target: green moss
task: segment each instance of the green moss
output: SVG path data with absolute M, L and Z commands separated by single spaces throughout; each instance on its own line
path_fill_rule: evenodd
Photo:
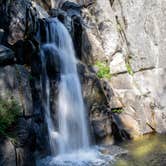
M 114 113 L 118 113 L 119 114 L 125 111 L 123 110 L 125 109 L 120 108 L 118 109 L 112 109 L 111 111 Z
M 100 78 L 105 78 L 110 79 L 111 78 L 110 69 L 108 65 L 104 62 L 97 61 L 95 65 L 98 69 L 97 76 Z
M 6 132 L 8 128 L 12 126 L 12 124 L 13 124 L 17 121 L 20 114 L 20 109 L 21 111 L 19 104 L 13 99 L 9 99 L 3 100 L 5 99 L 0 99 L 0 133 L 1 135 L 5 135 L 6 137 L 7 133 L 8 132 Z
M 133 71 L 129 62 L 127 64 L 126 62 L 126 67 L 129 74 L 132 75 L 133 75 Z

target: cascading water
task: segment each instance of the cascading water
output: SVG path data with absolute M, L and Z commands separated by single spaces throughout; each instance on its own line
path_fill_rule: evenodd
M 46 32 L 47 32 L 46 36 L 47 44 L 44 44 L 42 48 L 41 54 L 43 70 L 43 91 L 45 91 L 44 99 L 43 104 L 44 102 L 44 107 L 46 111 L 46 118 L 48 126 L 49 135 L 52 152 L 54 152 L 55 146 L 54 142 L 56 142 L 58 149 L 58 154 L 67 153 L 76 150 L 89 147 L 89 135 L 87 130 L 85 114 L 85 109 L 81 91 L 81 88 L 77 71 L 76 67 L 77 63 L 73 46 L 71 38 L 69 33 L 62 23 L 55 18 L 48 20 L 48 26 Z M 47 75 L 45 63 L 45 59 L 47 55 L 44 54 L 48 49 L 52 51 L 57 51 L 60 58 L 61 70 L 60 77 L 61 79 L 59 87 L 58 106 L 57 111 L 58 109 L 58 128 L 56 131 L 51 118 L 49 104 L 49 90 L 50 92 L 49 83 L 49 79 Z
M 59 36 L 58 44 L 58 48 L 60 52 L 61 68 L 61 79 L 59 91 L 58 106 L 59 132 L 60 136 L 63 141 L 59 149 L 61 154 L 62 153 L 69 152 L 83 148 L 88 148 L 89 146 L 89 135 L 87 129 L 87 124 L 85 116 L 85 109 L 81 91 L 81 88 L 78 75 L 77 72 L 76 64 L 76 60 L 73 46 L 71 38 L 68 32 L 64 26 L 60 23 L 59 22 L 57 28 L 58 38 Z
M 55 166 L 60 165 L 67 166 L 100 165 L 106 163 L 105 160 L 101 159 L 99 156 L 103 157 L 99 151 L 95 149 L 90 149 L 89 136 L 87 128 L 86 115 L 83 99 L 81 91 L 81 87 L 77 70 L 77 59 L 76 61 L 72 40 L 69 33 L 63 24 L 55 18 L 50 18 L 45 21 L 45 33 L 46 31 L 45 41 L 41 48 L 42 71 L 43 103 L 43 107 L 45 111 L 45 116 L 48 128 L 49 138 L 52 156 L 46 158 L 38 161 L 37 166 Z M 48 66 L 46 61 L 50 58 L 53 63 L 56 62 L 57 56 L 59 57 L 60 61 L 60 79 L 58 100 L 57 109 L 58 121 L 58 125 L 55 129 L 50 110 L 50 81 L 47 70 Z M 109 158 L 108 161 L 110 161 L 110 157 L 106 156 L 105 158 Z M 51 55 L 47 53 L 51 53 Z

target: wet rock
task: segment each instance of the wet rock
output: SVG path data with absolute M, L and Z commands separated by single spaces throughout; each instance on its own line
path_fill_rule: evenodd
M 26 64 L 28 66 L 30 66 L 32 63 L 32 56 L 36 56 L 35 55 L 38 49 L 38 45 L 36 43 L 36 46 L 33 40 L 32 41 L 30 40 L 20 40 L 16 42 L 13 46 L 13 50 L 15 53 L 15 63 L 23 65 Z
M 33 0 L 32 3 L 33 9 L 34 7 L 37 11 L 37 15 L 38 14 L 37 18 L 48 18 L 49 16 L 46 10 L 44 10 L 45 7 L 42 8 L 42 4 L 41 7 L 39 2 L 39 4 L 34 2 Z M 48 1 L 45 1 L 45 5 L 47 2 Z
M 0 29 L 0 42 L 1 44 L 4 34 L 4 30 L 2 29 Z
M 65 23 L 67 18 L 67 13 L 61 9 L 57 8 L 59 9 L 52 9 L 49 11 L 49 15 L 52 17 L 56 17 L 62 22 L 65 24 L 67 23 Z
M 63 3 L 61 8 L 63 9 L 61 10 L 67 11 L 69 9 L 73 9 L 74 11 L 81 10 L 81 5 L 78 4 L 73 2 L 67 1 Z
M 15 144 L 15 149 L 16 155 L 17 165 L 23 166 L 27 166 L 30 165 L 35 166 L 35 160 L 33 152 L 35 151 L 35 137 L 32 126 L 32 116 L 30 119 L 30 117 L 28 118 L 19 118 L 18 123 L 17 132 L 16 130 L 17 136 Z
M 14 61 L 14 52 L 10 49 L 2 45 L 0 45 L 0 66 L 4 66 L 8 64 L 12 64 Z
M 94 132 L 95 136 L 101 139 L 106 136 L 106 133 L 104 129 L 105 129 L 104 122 L 101 120 L 94 120 L 93 122 L 92 120 L 92 125 L 94 129 Z
M 13 145 L 9 139 L 6 139 L 1 137 L 0 140 L 0 165 L 3 166 L 17 166 L 16 163 L 16 156 L 15 149 Z
M 21 148 L 16 148 L 17 160 L 17 165 L 20 166 L 30 166 L 28 165 L 35 166 L 36 165 L 35 162 L 34 158 L 32 154 L 32 152 L 27 149 L 23 148 L 25 149 Z
M 43 106 L 42 101 L 42 88 L 41 84 L 40 75 L 36 75 L 37 73 L 32 72 L 31 86 L 31 90 L 33 105 L 33 115 L 32 115 L 30 120 L 32 120 L 31 126 L 31 130 L 29 130 L 33 133 L 30 133 L 30 137 L 33 141 L 30 143 L 32 143 L 30 147 L 33 149 L 31 150 L 38 152 L 38 154 L 39 156 L 45 154 L 45 155 L 48 154 L 49 143 L 48 139 L 47 128 L 47 124 L 45 123 L 44 116 L 44 111 L 42 107 Z M 33 70 L 35 69 L 33 68 L 32 68 Z M 33 135 L 33 138 L 31 138 L 32 137 Z
M 51 45 L 48 44 L 45 48 L 45 46 L 42 47 L 44 47 L 43 51 L 45 55 L 46 54 L 47 55 L 46 59 L 46 63 L 47 73 L 49 77 L 49 78 L 54 79 L 56 79 L 59 75 L 61 66 L 60 68 L 60 56 L 57 49 Z
M 36 3 L 37 4 L 41 6 L 41 7 L 47 11 L 51 8 L 51 0 L 34 0 Z

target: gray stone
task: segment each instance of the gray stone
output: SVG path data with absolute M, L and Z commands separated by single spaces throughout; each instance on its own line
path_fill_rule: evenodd
M 164 8 L 165 10 L 164 0 L 153 0 L 151 1 L 143 0 L 132 2 L 131 0 L 123 1 L 119 0 L 121 1 L 115 1 L 113 5 L 113 9 L 118 17 L 120 23 L 123 31 L 126 37 L 127 41 L 123 41 L 125 42 L 123 43 L 128 42 L 128 51 L 126 51 L 130 54 L 131 58 L 131 62 L 132 68 L 135 72 L 136 71 L 143 69 L 151 68 L 158 67 L 156 66 L 164 67 L 165 62 L 164 53 L 166 43 L 165 40 L 165 17 Z
M 2 45 L 0 45 L 0 66 L 4 65 L 9 64 L 14 60 L 14 52 L 10 49 Z
M 5 99 L 6 98 L 14 97 L 18 102 L 20 105 L 22 109 L 22 114 L 26 116 L 28 116 L 32 115 L 33 108 L 32 107 L 32 101 L 31 90 L 30 86 L 29 81 L 30 76 L 27 70 L 23 66 L 19 65 L 14 65 L 16 66 L 11 66 L 1 67 L 0 70 L 0 97 Z
M 155 110 L 154 113 L 155 129 L 157 132 L 162 134 L 162 133 L 166 134 L 166 109 L 162 110 Z
M 100 60 L 98 59 L 103 60 L 105 60 L 106 59 L 104 55 L 104 51 L 102 47 L 100 38 L 96 36 L 95 31 L 95 30 L 88 29 L 84 28 L 83 31 L 83 35 L 82 42 L 83 44 L 82 49 L 82 53 L 85 58 L 86 56 L 86 59 L 89 59 L 89 62 L 92 63 L 95 61 Z
M 6 32 L 4 41 L 10 44 L 11 45 L 15 44 L 18 40 L 24 40 L 26 36 L 27 37 L 28 37 L 32 35 L 36 32 L 37 24 L 37 11 L 33 8 L 30 0 L 13 0 L 15 1 L 0 2 L 1 6 L 3 6 L 0 10 L 1 24 L 1 28 L 3 28 L 5 32 Z
M 102 139 L 102 138 L 106 136 L 107 132 L 106 134 L 105 127 L 105 122 L 104 124 L 103 120 L 94 120 L 93 122 L 92 120 L 92 125 L 94 129 L 94 134 L 98 137 Z
M 132 76 L 127 73 L 123 74 L 121 74 L 114 76 L 113 75 L 110 81 L 111 84 L 113 89 L 116 90 L 116 89 L 120 90 L 131 89 L 133 88 L 133 83 L 132 79 L 133 80 Z
M 111 74 L 117 74 L 127 72 L 127 70 L 125 60 L 125 56 L 121 53 L 116 53 L 115 56 L 114 54 L 110 63 L 110 70 Z
M 49 16 L 47 12 L 39 5 L 37 5 L 39 4 L 33 1 L 32 2 L 33 9 L 34 7 L 36 9 L 38 14 L 38 18 L 48 18 Z
M 147 70 L 135 73 L 133 76 L 129 76 L 130 83 L 125 79 L 127 79 L 126 74 L 117 75 L 116 77 L 111 79 L 111 86 L 115 95 L 115 98 L 120 99 L 120 100 L 125 111 L 122 113 L 118 115 L 123 124 L 122 126 L 130 133 L 131 137 L 139 136 L 140 135 L 155 131 L 160 133 L 164 133 L 166 132 L 165 125 L 166 127 L 165 114 L 165 107 L 166 109 L 165 102 L 164 102 L 166 98 L 165 93 L 165 85 L 166 87 L 165 78 L 165 69 L 156 69 L 152 70 Z
M 95 15 L 97 22 L 98 28 L 100 35 L 100 37 L 102 41 L 102 45 L 104 50 L 105 56 L 109 57 L 110 56 L 114 53 L 118 45 L 119 39 L 118 33 L 116 29 L 116 25 L 114 12 L 113 11 L 110 5 L 110 4 L 109 0 L 103 0 L 101 3 L 101 0 L 97 0 L 95 6 Z
M 9 139 L 6 139 L 0 138 L 0 165 L 3 166 L 16 166 L 16 158 L 15 149 L 13 145 Z

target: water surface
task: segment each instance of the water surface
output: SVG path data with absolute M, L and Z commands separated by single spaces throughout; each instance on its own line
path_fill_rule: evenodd
M 128 142 L 129 143 L 124 143 L 122 146 L 123 148 L 128 150 L 128 154 L 123 155 L 115 162 L 114 166 L 166 166 L 166 135 L 147 135 L 137 140 Z

